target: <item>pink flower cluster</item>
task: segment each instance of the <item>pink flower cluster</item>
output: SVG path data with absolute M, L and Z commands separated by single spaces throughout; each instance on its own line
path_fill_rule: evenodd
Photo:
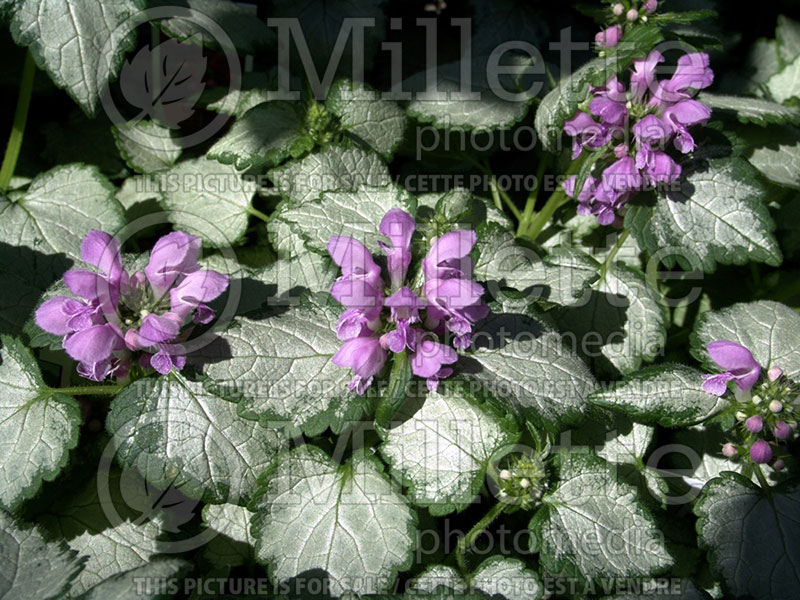
M 196 237 L 179 231 L 165 235 L 155 243 L 145 270 L 129 275 L 123 267 L 119 242 L 109 234 L 94 229 L 83 239 L 80 257 L 95 270 L 73 269 L 63 275 L 68 290 L 78 297 L 58 296 L 46 300 L 36 311 L 35 320 L 40 329 L 63 338 L 62 344 L 67 353 L 78 362 L 77 371 L 83 377 L 99 382 L 112 375 L 121 378 L 128 374 L 134 353 L 138 353 L 140 365 L 166 375 L 172 368 L 183 369 L 186 360 L 182 344 L 191 330 L 184 327 L 190 323 L 207 323 L 214 319 L 214 311 L 206 304 L 219 296 L 228 286 L 228 277 L 212 270 L 201 270 L 198 260 L 202 242 Z
M 797 426 L 797 407 L 793 404 L 799 392 L 783 375 L 782 370 L 776 366 L 768 370 L 766 380 L 757 386 L 761 377 L 761 367 L 747 348 L 732 341 L 722 340 L 709 343 L 706 347 L 711 359 L 725 371 L 721 373 L 704 375 L 703 390 L 716 396 L 723 396 L 728 390 L 728 383 L 733 381 L 740 392 L 736 395 L 739 400 L 737 417 L 741 424 L 745 444 L 739 448 L 731 443 L 725 444 L 722 451 L 726 457 L 733 458 L 741 452 L 747 453 L 752 461 L 758 464 L 769 463 L 773 458 L 773 450 L 792 436 Z M 783 468 L 783 461 L 779 459 L 772 464 L 775 469 Z
M 417 225 L 411 215 L 397 208 L 386 213 L 380 224 L 380 233 L 389 239 L 391 243 L 378 242 L 386 255 L 386 269 L 391 293 L 386 293 L 381 271 L 369 251 L 361 242 L 346 236 L 335 236 L 330 239 L 328 249 L 333 260 L 342 270 L 342 274 L 333 284 L 330 291 L 334 298 L 347 308 L 337 322 L 337 336 L 345 342 L 331 361 L 339 366 L 352 368 L 354 376 L 348 388 L 362 395 L 387 361 L 387 350 L 395 353 L 410 352 L 412 373 L 426 379 L 429 390 L 437 390 L 439 380 L 453 374 L 449 366 L 457 361 L 457 354 L 453 348 L 439 341 L 439 336 L 449 332 L 453 336 L 453 347 L 461 349 L 468 347 L 471 342 L 472 326 L 488 314 L 490 308 L 482 301 L 483 287 L 471 280 L 473 266 L 469 255 L 476 241 L 475 231 L 455 230 L 435 240 L 422 264 L 425 281 L 420 295 L 404 284 L 412 258 L 410 242 Z
M 630 199 L 635 191 L 661 183 L 671 183 L 681 176 L 681 168 L 665 150 L 671 142 L 680 153 L 693 152 L 696 144 L 688 128 L 708 122 L 712 111 L 705 105 L 691 97 L 691 91 L 706 88 L 713 82 L 713 72 L 710 68 L 708 54 L 694 53 L 682 56 L 672 77 L 666 81 L 656 79 L 656 68 L 665 58 L 654 49 L 646 58 L 634 60 L 629 90 L 613 75 L 604 86 L 591 88 L 593 97 L 588 106 L 589 112 L 577 111 L 574 117 L 564 122 L 564 131 L 573 138 L 573 159 L 579 158 L 584 149 L 600 151 L 612 146 L 616 161 L 605 169 L 600 178 L 588 177 L 581 190 L 576 190 L 576 175 L 569 178 L 562 184 L 567 195 L 579 201 L 579 214 L 594 214 L 602 225 L 614 223 L 618 212 Z M 628 140 L 627 129 L 632 128 L 633 140 Z

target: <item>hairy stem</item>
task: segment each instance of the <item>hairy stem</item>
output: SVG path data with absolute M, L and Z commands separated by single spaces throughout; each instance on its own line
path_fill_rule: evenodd
M 7 191 L 16 166 L 23 139 L 29 108 L 36 68 L 32 55 L 28 50 L 24 63 L 16 109 L 11 132 L 0 172 L 0 192 Z
M 486 514 L 467 534 L 459 539 L 456 549 L 456 558 L 458 566 L 466 580 L 469 581 L 471 577 L 470 572 L 466 563 L 466 551 L 471 548 L 477 538 L 496 518 L 504 512 L 509 505 L 498 501 Z
M 49 388 L 52 393 L 61 393 L 69 395 L 97 395 L 110 396 L 115 395 L 122 391 L 125 386 L 121 385 L 98 385 L 96 386 L 78 386 L 58 388 Z

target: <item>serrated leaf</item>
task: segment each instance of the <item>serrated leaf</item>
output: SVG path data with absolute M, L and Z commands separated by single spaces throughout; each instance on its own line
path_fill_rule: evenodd
M 238 170 L 253 168 L 271 167 L 290 157 L 296 158 L 311 150 L 315 143 L 305 129 L 305 113 L 297 104 L 283 101 L 272 101 L 255 106 L 234 123 L 230 130 L 212 146 L 207 156 L 224 164 L 234 164 Z
M 800 349 L 797 342 L 800 337 L 800 315 L 785 305 L 770 301 L 756 301 L 758 302 L 741 303 L 716 311 L 705 313 L 698 318 L 691 336 L 691 353 L 711 372 L 716 372 L 720 369 L 709 357 L 705 347 L 708 343 L 719 340 L 729 340 L 747 347 L 764 370 L 776 366 L 781 368 L 788 378 L 797 378 L 800 374 Z
M 781 70 L 770 77 L 765 84 L 772 97 L 778 102 L 783 103 L 791 98 L 800 97 L 800 56 L 797 56 L 792 62 L 788 64 Z
M 502 556 L 490 556 L 477 567 L 471 577 L 471 585 L 467 584 L 459 572 L 454 568 L 442 565 L 434 565 L 410 582 L 407 595 L 416 596 L 426 596 L 433 593 L 437 588 L 449 590 L 452 594 L 465 594 L 467 590 L 478 592 L 495 599 L 516 600 L 537 600 L 542 596 L 544 589 L 538 575 L 525 567 L 525 563 L 521 560 Z
M 697 529 L 701 545 L 707 548 L 712 569 L 722 580 L 726 596 L 751 598 L 762 600 L 793 597 L 800 588 L 800 526 L 796 518 L 800 508 L 800 488 L 797 483 L 788 482 L 771 488 L 770 494 L 736 473 L 727 472 L 708 483 L 693 510 L 698 517 Z
M 161 593 L 163 587 L 167 587 L 168 582 L 174 582 L 182 579 L 183 574 L 189 571 L 192 565 L 186 561 L 174 558 L 154 560 L 154 561 L 109 578 L 93 587 L 80 597 L 80 600 L 128 600 L 134 597 L 141 600 L 157 600 L 163 597 Z M 161 586 L 162 581 L 167 585 Z
M 45 254 L 62 253 L 71 258 L 79 261 L 81 240 L 93 229 L 105 231 L 113 235 L 123 227 L 124 221 L 121 207 L 114 200 L 114 187 L 96 168 L 76 164 L 57 167 L 37 176 L 25 191 L 15 192 L 11 200 L 0 195 L 0 219 L 3 223 L 0 233 L 0 242 L 24 246 Z
M 405 113 L 395 102 L 383 99 L 381 94 L 365 84 L 357 85 L 348 80 L 339 80 L 332 85 L 325 103 L 326 108 L 338 118 L 342 129 L 355 139 L 365 143 L 385 159 L 390 160 L 394 152 L 402 141 L 407 124 Z
M 777 20 L 776 37 L 781 58 L 786 63 L 792 62 L 800 53 L 800 23 L 783 15 L 779 15 Z
M 150 4 L 157 6 L 185 7 L 201 15 L 188 17 L 180 16 L 157 20 L 158 24 L 169 36 L 180 40 L 201 38 L 204 45 L 217 49 L 221 47 L 221 40 L 214 38 L 214 31 L 209 29 L 206 23 L 210 22 L 222 29 L 229 39 L 225 40 L 228 44 L 232 43 L 236 53 L 243 55 L 256 53 L 274 42 L 276 36 L 249 6 L 223 0 L 159 0 Z
M 658 297 L 648 286 L 643 275 L 638 271 L 621 264 L 607 265 L 605 271 L 598 281 L 592 284 L 590 293 L 583 303 L 560 310 L 556 315 L 556 319 L 561 328 L 575 334 L 578 352 L 585 356 L 597 371 L 608 374 L 629 373 L 639 368 L 644 361 L 651 361 L 659 354 L 666 341 L 666 315 Z
M 42 380 L 38 365 L 29 350 L 14 338 L 2 336 L 2 344 L 0 370 L 0 506 L 13 511 L 25 500 L 36 493 L 44 480 L 52 480 L 67 463 L 69 451 L 77 445 L 80 426 L 83 421 L 79 404 L 70 397 L 47 388 Z
M 232 504 L 221 504 L 217 505 L 206 505 L 202 510 L 203 521 L 207 528 L 219 534 L 210 540 L 204 551 L 205 555 L 214 566 L 231 567 L 251 562 L 255 559 L 254 540 L 250 533 L 251 520 L 254 514 L 245 508 Z
M 387 211 L 393 208 L 400 208 L 414 215 L 415 205 L 413 197 L 401 188 L 392 185 L 384 187 L 362 187 L 353 192 L 324 192 L 319 200 L 294 207 L 284 204 L 274 212 L 269 228 L 271 232 L 275 231 L 274 221 L 286 223 L 304 238 L 307 248 L 327 255 L 327 244 L 332 236 L 349 236 L 361 241 L 367 248 L 378 250 L 377 241 L 381 238 L 378 229 L 380 223 Z
M 94 115 L 99 98 L 106 92 L 106 86 L 117 76 L 126 52 L 132 48 L 135 42 L 134 16 L 145 7 L 141 0 L 119 0 L 108 5 L 74 0 L 18 0 L 9 26 L 16 44 L 29 47 L 38 66 L 46 71 L 56 85 L 64 89 L 81 107 L 88 116 Z
M 244 503 L 254 491 L 256 474 L 266 467 L 286 441 L 276 429 L 262 427 L 256 422 L 244 420 L 236 414 L 236 405 L 206 390 L 202 384 L 190 381 L 180 374 L 174 372 L 167 376 L 141 380 L 127 387 L 112 400 L 107 427 L 114 437 L 119 463 L 134 467 L 153 485 L 164 488 L 172 486 L 190 497 L 215 502 Z
M 85 559 L 84 568 L 72 584 L 70 591 L 70 597 L 76 597 L 107 580 L 116 579 L 128 571 L 147 565 L 152 555 L 159 553 L 163 545 L 158 539 L 162 531 L 162 521 L 158 518 L 146 518 L 154 515 L 144 515 L 145 518 L 129 518 L 134 513 L 130 504 L 137 504 L 141 491 L 138 486 L 143 483 L 139 477 L 135 480 L 126 478 L 125 474 L 101 465 L 94 476 L 74 494 L 49 507 L 46 512 L 36 517 L 44 529 L 54 538 L 64 539 L 70 547 Z
M 305 303 L 277 316 L 238 317 L 224 334 L 223 355 L 219 361 L 209 360 L 204 369 L 212 389 L 217 386 L 241 395 L 239 412 L 250 418 L 259 418 L 264 426 L 276 422 L 280 426 L 292 425 L 301 428 L 312 436 L 331 426 L 338 430 L 343 423 L 361 416 L 366 400 L 346 390 L 352 375 L 349 369 L 336 366 L 329 361 L 342 345 L 334 332 L 339 310 Z M 202 352 L 211 354 L 215 348 L 210 347 Z
M 557 332 L 545 329 L 541 325 L 527 323 L 523 315 L 494 314 L 489 316 L 473 336 L 476 340 L 488 339 L 487 344 L 458 362 L 464 362 L 465 376 L 481 384 L 482 392 L 537 425 L 552 431 L 558 431 L 579 420 L 585 411 L 587 397 L 596 387 L 596 381 L 584 362 L 569 349 Z
M 605 577 L 617 578 L 644 577 L 666 570 L 674 563 L 664 546 L 662 534 L 658 531 L 653 517 L 638 501 L 635 488 L 617 481 L 614 471 L 609 464 L 593 455 L 576 453 L 560 453 L 560 480 L 555 489 L 542 498 L 544 505 L 534 516 L 529 524 L 532 534 L 532 550 L 539 550 L 541 562 L 550 574 L 585 578 L 588 582 Z M 596 545 L 585 543 L 589 539 L 596 540 Z
M 527 113 L 532 98 L 522 101 L 507 100 L 497 95 L 486 78 L 486 70 L 472 65 L 471 86 L 462 90 L 462 61 L 457 61 L 437 66 L 435 88 L 428 86 L 427 71 L 423 71 L 411 76 L 403 82 L 402 90 L 414 94 L 407 106 L 407 114 L 421 123 L 430 123 L 435 127 L 450 130 L 471 130 L 482 131 L 509 128 L 523 119 Z M 424 96 L 435 92 L 443 98 L 439 99 L 428 99 Z
M 421 408 L 408 419 L 387 431 L 384 442 L 380 447 L 382 455 L 401 475 L 402 480 L 409 486 L 408 496 L 414 504 L 428 508 L 432 515 L 441 515 L 464 508 L 472 502 L 483 486 L 484 473 L 490 458 L 502 446 L 515 442 L 518 436 L 513 419 L 504 418 L 495 411 L 470 399 L 463 389 L 449 385 L 442 393 L 432 392 L 428 394 Z
M 586 99 L 591 85 L 599 85 L 611 76 L 624 70 L 634 59 L 645 55 L 662 40 L 662 36 L 658 27 L 635 27 L 624 37 L 615 49 L 609 51 L 605 57 L 594 59 L 570 74 L 563 77 L 556 87 L 543 98 L 536 111 L 535 120 L 536 131 L 545 149 L 554 151 L 561 136 L 564 121 L 572 117 L 577 109 L 578 105 Z
M 25 526 L 15 520 L 11 515 L 0 509 L 0 562 L 3 566 L 0 576 L 0 599 L 35 598 L 44 600 L 61 599 L 68 588 L 69 584 L 79 573 L 82 568 L 82 561 L 61 541 L 47 541 L 38 528 Z
M 745 150 L 744 155 L 752 165 L 768 179 L 778 184 L 800 190 L 800 130 L 792 126 L 783 126 L 760 130 L 747 129 L 738 131 L 749 145 Z
M 677 259 L 683 268 L 690 269 L 700 266 L 707 273 L 713 272 L 718 264 L 744 264 L 749 261 L 763 262 L 776 267 L 782 259 L 779 247 L 773 235 L 775 225 L 765 204 L 766 190 L 754 177 L 753 169 L 741 158 L 709 159 L 706 165 L 689 171 L 681 181 L 680 190 L 658 195 L 653 205 L 631 206 L 625 218 L 625 224 L 634 234 L 642 247 L 652 254 L 661 251 L 665 247 L 681 249 L 684 254 Z M 670 262 L 666 256 L 664 262 Z
M 589 401 L 603 407 L 621 411 L 637 421 L 667 427 L 683 427 L 693 425 L 707 419 L 716 414 L 727 406 L 727 401 L 707 393 L 701 389 L 703 381 L 702 373 L 695 369 L 684 365 L 673 364 L 653 366 L 633 373 L 623 381 L 615 384 L 609 389 L 597 392 L 589 397 Z
M 472 586 L 477 590 L 493 598 L 503 598 L 507 600 L 536 600 L 544 594 L 544 588 L 536 572 L 526 568 L 522 560 L 500 556 L 492 556 L 481 563 L 472 575 Z
M 269 175 L 282 197 L 288 200 L 294 207 L 319 198 L 323 192 L 338 191 L 355 191 L 361 186 L 384 187 L 392 181 L 388 168 L 377 154 L 357 148 L 346 148 L 332 145 L 319 152 L 312 153 L 297 161 L 292 161 L 271 170 Z
M 569 247 L 556 247 L 543 257 L 532 249 L 517 243 L 513 234 L 494 223 L 479 229 L 477 248 L 479 253 L 474 269 L 476 279 L 489 282 L 489 291 L 494 294 L 498 285 L 510 287 L 524 293 L 530 300 L 539 299 L 549 303 L 568 305 L 577 303 L 590 284 L 598 275 L 598 265 L 586 255 Z
M 252 198 L 256 188 L 255 182 L 243 178 L 233 167 L 200 158 L 181 162 L 160 177 L 162 200 L 165 209 L 169 211 L 170 219 L 177 228 L 198 236 L 206 242 L 218 246 L 226 247 L 240 240 L 246 232 Z
M 740 96 L 728 96 L 712 94 L 701 92 L 697 99 L 714 110 L 734 113 L 738 120 L 743 123 L 751 123 L 762 126 L 766 126 L 770 124 L 797 124 L 800 120 L 800 110 L 763 99 Z
M 258 558 L 267 564 L 272 580 L 279 584 L 311 570 L 326 573 L 332 596 L 338 596 L 347 591 L 364 594 L 388 591 L 398 572 L 411 567 L 416 538 L 416 515 L 384 474 L 379 461 L 360 452 L 347 464 L 337 464 L 318 448 L 307 445 L 279 457 L 274 467 L 263 477 L 259 493 L 250 506 L 257 513 L 253 520 L 252 532 L 255 538 Z
M 119 151 L 131 168 L 141 173 L 150 173 L 163 170 L 172 166 L 181 155 L 181 146 L 172 138 L 170 129 L 158 125 L 155 121 L 147 120 L 142 120 L 121 125 L 117 125 L 112 128 Z

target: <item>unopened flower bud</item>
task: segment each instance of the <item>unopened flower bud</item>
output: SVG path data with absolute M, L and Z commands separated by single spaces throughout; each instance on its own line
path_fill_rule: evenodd
M 612 10 L 613 14 L 617 16 L 621 16 L 622 15 L 624 11 L 624 7 L 622 3 L 618 3 L 613 6 Z
M 762 431 L 763 427 L 763 421 L 762 416 L 756 415 L 749 418 L 745 421 L 745 425 L 746 429 L 752 433 L 758 433 Z
M 782 370 L 778 367 L 773 367 L 768 370 L 767 374 L 770 381 L 775 381 L 780 378 L 782 374 Z
M 722 446 L 722 453 L 725 457 L 730 458 L 736 456 L 737 452 L 735 447 L 732 443 L 727 443 Z
M 631 9 L 627 12 L 626 17 L 626 19 L 631 22 L 634 22 L 638 19 L 639 15 L 638 11 L 635 9 Z
M 602 48 L 611 48 L 616 46 L 619 42 L 623 33 L 622 29 L 619 25 L 615 25 L 603 31 L 597 33 L 595 37 L 595 41 L 598 46 Z
M 750 456 L 753 461 L 758 464 L 763 464 L 769 462 L 772 457 L 772 450 L 769 444 L 763 440 L 758 440 L 750 447 Z
M 628 156 L 629 151 L 628 147 L 624 144 L 619 144 L 614 149 L 614 153 L 617 158 L 621 159 Z
M 761 403 L 762 399 L 761 397 L 757 395 L 753 395 L 752 398 L 752 400 L 753 404 L 757 405 Z
M 522 479 L 519 484 L 523 489 L 527 489 L 530 485 L 530 481 L 527 479 Z
M 642 9 L 645 13 L 650 14 L 654 12 L 657 8 L 658 3 L 657 0 L 646 0 L 642 6 Z
M 774 413 L 778 413 L 782 411 L 783 409 L 783 405 L 780 401 L 776 400 L 774 400 L 770 402 L 769 406 L 769 410 Z
M 777 459 L 773 464 L 772 466 L 774 470 L 779 471 L 783 470 L 785 467 L 785 462 L 781 459 Z
M 735 414 L 735 418 L 740 421 L 746 420 L 747 416 L 744 412 L 740 411 L 737 411 Z
M 504 469 L 499 472 L 499 478 L 502 480 L 510 480 L 511 478 L 511 474 L 509 470 L 505 469 Z
M 782 421 L 778 421 L 773 428 L 773 432 L 774 436 L 778 439 L 784 440 L 790 437 L 792 433 L 792 428 L 786 423 Z

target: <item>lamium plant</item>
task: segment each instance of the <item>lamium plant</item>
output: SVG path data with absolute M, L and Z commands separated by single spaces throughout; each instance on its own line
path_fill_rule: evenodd
M 584 4 L 478 0 L 463 3 L 329 0 L 242 3 L 225 0 L 0 0 L 6 147 L 0 166 L 0 599 L 395 598 L 609 600 L 637 598 L 794 600 L 800 596 L 800 435 L 800 24 L 787 1 L 751 6 L 713 0 L 598 0 Z

